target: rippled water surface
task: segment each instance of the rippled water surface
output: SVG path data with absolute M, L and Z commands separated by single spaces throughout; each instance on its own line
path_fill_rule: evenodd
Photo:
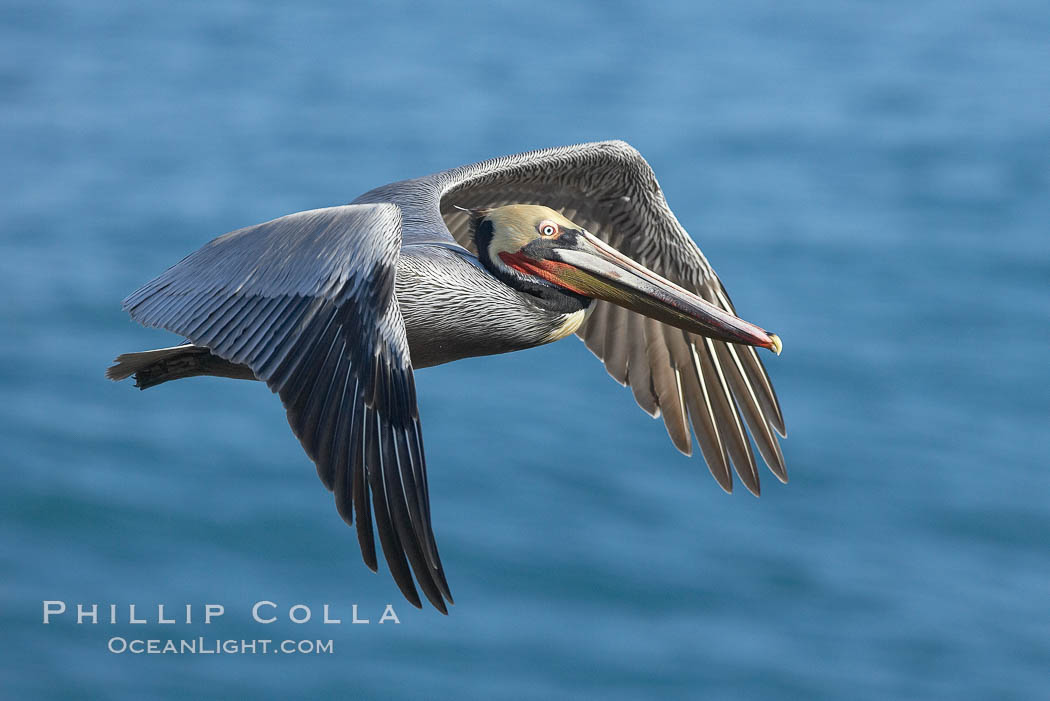
M 187 698 L 199 696 L 401 698 L 1043 699 L 1050 662 L 1048 417 L 1050 314 L 1050 10 L 1044 2 L 765 3 L 496 3 L 486 7 L 213 1 L 207 3 L 3 2 L 0 29 L 0 283 L 1 631 L 0 681 L 10 698 Z M 199 378 L 140 393 L 101 374 L 116 353 L 170 343 L 173 336 L 135 326 L 119 308 L 124 295 L 217 234 L 294 211 L 342 203 L 378 184 L 521 150 L 606 138 L 626 138 L 649 158 L 673 208 L 723 276 L 741 314 L 782 334 L 786 351 L 767 363 L 785 408 L 789 486 L 766 474 L 762 499 L 721 493 L 699 458 L 686 459 L 574 338 L 525 353 L 455 363 L 418 373 L 437 535 L 457 604 L 448 617 L 404 603 L 386 572 L 371 574 L 269 391 L 259 384 Z M 332 655 L 131 655 L 106 652 L 112 638 L 332 639 Z M 42 625 L 43 600 L 122 605 L 120 624 L 77 625 L 69 614 Z M 157 624 L 156 604 L 195 607 L 192 624 Z M 278 603 L 278 623 L 252 623 L 250 606 L 261 599 Z M 312 607 L 314 620 L 295 626 L 285 615 L 298 602 Z M 205 603 L 223 603 L 227 613 L 207 627 L 200 622 Z M 145 625 L 127 623 L 128 603 L 153 611 Z M 343 625 L 318 623 L 325 602 Z M 389 602 L 401 624 L 377 624 Z M 353 603 L 370 625 L 350 624 Z

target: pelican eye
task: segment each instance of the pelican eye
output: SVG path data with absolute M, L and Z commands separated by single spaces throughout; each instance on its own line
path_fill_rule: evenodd
M 556 223 L 548 221 L 542 221 L 538 228 L 541 235 L 545 237 L 554 237 L 559 233 L 559 229 Z

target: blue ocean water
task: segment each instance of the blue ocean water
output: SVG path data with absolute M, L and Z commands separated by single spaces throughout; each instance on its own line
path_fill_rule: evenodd
M 7 0 L 0 5 L 0 319 L 0 524 L 0 683 L 7 698 L 182 698 L 199 696 L 381 698 L 1045 699 L 1050 656 L 1050 369 L 1044 357 L 1050 338 L 1050 6 L 1040 2 L 780 3 L 493 3 L 482 9 L 445 3 L 145 3 Z M 578 341 L 425 370 L 417 374 L 437 536 L 457 604 L 448 617 L 405 604 L 385 570 L 371 574 L 269 391 L 260 384 L 198 378 L 141 393 L 101 375 L 116 353 L 169 344 L 175 337 L 135 326 L 119 308 L 124 295 L 217 234 L 294 211 L 343 203 L 376 185 L 502 154 L 602 138 L 626 138 L 651 161 L 672 207 L 723 277 L 741 314 L 783 336 L 785 353 L 767 361 L 787 418 L 788 486 L 765 474 L 762 499 L 721 493 L 699 458 L 686 459 Z M 107 652 L 110 638 L 196 638 L 333 640 L 332 655 L 156 655 Z M 77 624 L 69 614 L 42 624 L 44 600 L 121 606 L 121 623 Z M 193 624 L 156 624 L 156 604 L 194 608 Z M 250 607 L 264 599 L 278 604 L 278 623 L 254 624 Z M 292 605 L 310 605 L 314 619 L 298 626 L 286 618 Z M 200 621 L 205 603 L 224 604 L 226 614 L 206 627 Z M 152 620 L 140 626 L 126 622 L 132 602 Z M 318 623 L 326 602 L 343 625 Z M 401 623 L 377 624 L 387 602 Z M 353 603 L 370 625 L 350 624 Z

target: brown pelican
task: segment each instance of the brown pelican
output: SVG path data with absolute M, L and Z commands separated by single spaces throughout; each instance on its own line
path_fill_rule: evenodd
M 672 442 L 684 454 L 691 454 L 691 426 L 709 469 L 726 492 L 732 490 L 731 464 L 749 491 L 759 494 L 759 479 L 748 431 L 763 459 L 781 481 L 787 478 L 776 434 L 786 435 L 781 410 L 755 346 L 781 352 L 779 337 L 737 317 L 720 279 L 670 210 L 648 163 L 628 143 L 613 141 L 542 150 L 490 160 L 380 187 L 346 205 L 297 213 L 223 235 L 202 247 L 128 297 L 123 306 L 135 321 L 181 335 L 187 342 L 171 348 L 121 355 L 106 374 L 116 381 L 134 374 L 140 389 L 189 376 L 208 375 L 262 380 L 281 398 L 290 424 L 347 524 L 355 524 L 365 564 L 377 570 L 372 520 L 392 576 L 409 602 L 421 606 L 411 573 L 430 602 L 443 613 L 452 599 L 435 544 L 413 370 L 463 358 L 528 349 L 576 333 L 652 417 L 662 416 Z

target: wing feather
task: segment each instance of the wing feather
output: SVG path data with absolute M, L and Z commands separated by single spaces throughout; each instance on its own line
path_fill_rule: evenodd
M 683 390 L 694 430 L 706 462 L 713 476 L 724 490 L 731 493 L 733 486 L 730 462 L 725 445 L 719 433 L 717 425 L 717 416 L 713 407 L 711 397 L 706 385 L 697 348 L 689 339 L 686 333 L 682 331 L 682 340 L 674 346 L 674 355 L 679 367 L 683 369 Z
M 621 385 L 627 385 L 628 356 L 630 341 L 627 335 L 627 323 L 629 312 L 625 309 L 610 304 L 606 316 L 604 343 L 603 343 L 605 367 L 609 374 Z
M 671 361 L 669 351 L 660 322 L 645 318 L 647 356 L 652 374 L 652 380 L 668 433 L 675 446 L 684 454 L 691 455 L 692 451 L 690 432 L 686 422 L 684 405 L 681 395 L 677 368 Z
M 605 354 L 605 338 L 608 314 L 612 305 L 601 302 L 596 302 L 595 307 L 589 317 L 587 322 L 592 332 L 584 339 L 586 347 L 590 350 L 601 360 Z
M 628 383 L 631 387 L 636 401 L 641 408 L 654 418 L 660 416 L 660 409 L 652 378 L 652 370 L 648 359 L 646 337 L 646 320 L 638 314 L 629 314 L 627 334 L 629 351 L 628 368 Z

